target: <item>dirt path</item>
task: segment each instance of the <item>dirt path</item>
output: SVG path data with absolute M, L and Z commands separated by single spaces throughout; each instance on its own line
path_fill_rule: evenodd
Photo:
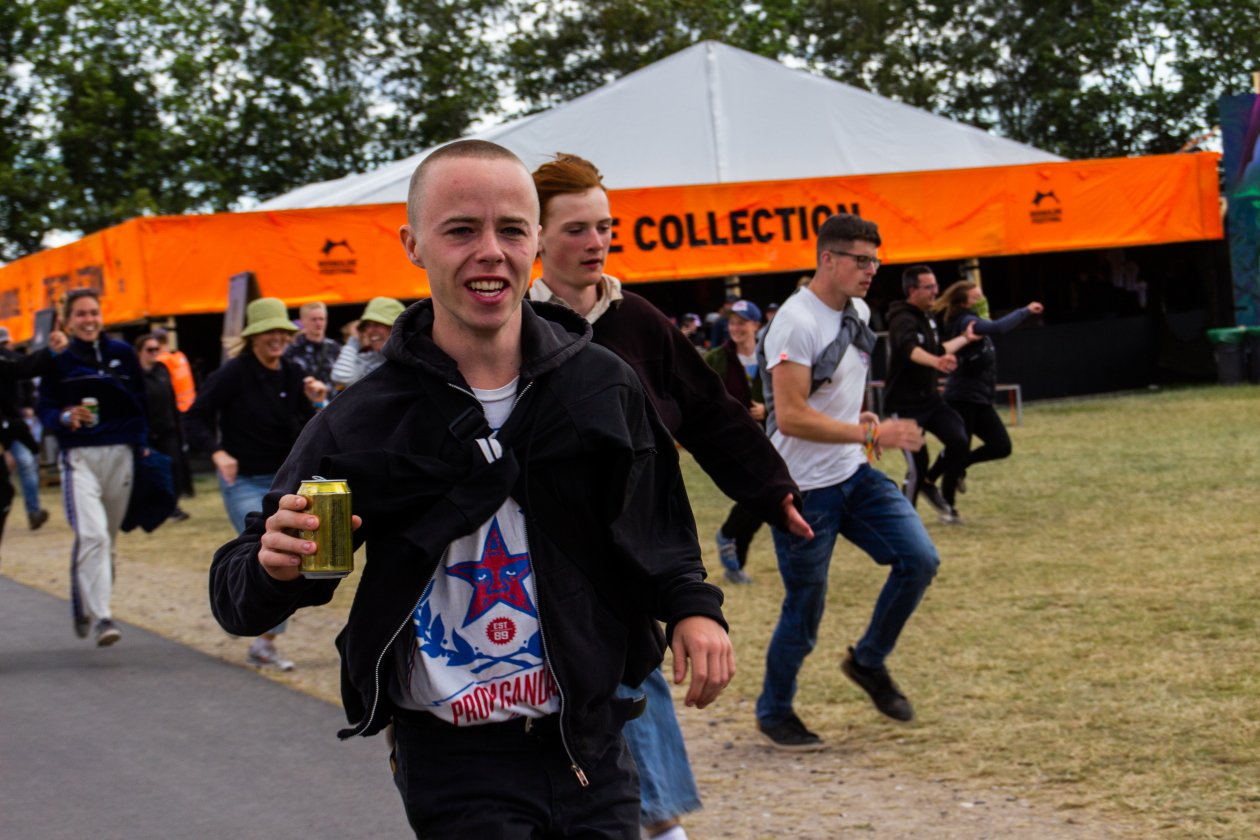
M 1015 791 L 893 774 L 881 766 L 869 745 L 837 743 L 827 752 L 801 756 L 769 750 L 753 731 L 749 703 L 723 700 L 704 713 L 679 707 L 683 727 L 706 809 L 685 819 L 689 835 L 696 840 L 712 838 L 824 840 L 850 836 L 944 840 L 984 838 L 1119 838 L 1137 836 L 1133 829 L 1108 823 L 1096 815 L 1047 805 L 1029 791 Z M 209 612 L 204 571 L 146 560 L 145 535 L 123 536 L 114 604 L 115 616 L 243 667 L 245 642 L 222 633 Z M 11 517 L 4 540 L 0 573 L 17 581 L 66 598 L 70 536 L 59 509 L 41 532 L 29 532 L 19 507 Z M 338 703 L 338 665 L 332 642 L 345 616 L 339 611 L 330 608 L 300 612 L 292 621 L 282 649 L 299 664 L 295 672 L 268 676 L 333 703 Z M 221 511 L 199 497 L 193 515 L 221 515 Z M 208 562 L 213 546 L 186 546 Z M 181 525 L 164 526 L 165 537 Z M 72 632 L 68 608 L 65 632 Z M 331 737 L 331 733 L 312 733 L 312 737 Z

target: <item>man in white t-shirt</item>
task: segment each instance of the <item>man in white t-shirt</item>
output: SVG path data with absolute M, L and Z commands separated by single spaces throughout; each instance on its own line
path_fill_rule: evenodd
M 892 480 L 870 466 L 867 459 L 885 448 L 919 449 L 923 444 L 923 430 L 911 420 L 879 421 L 877 415 L 861 410 L 874 342 L 864 298 L 879 264 L 877 250 L 881 242 L 875 223 L 841 213 L 828 219 L 818 231 L 817 271 L 811 283 L 786 301 L 763 338 L 762 354 L 770 437 L 803 493 L 804 513 L 816 536 L 809 540 L 775 529 L 774 543 L 786 592 L 780 618 L 768 648 L 766 674 L 756 708 L 759 730 L 777 748 L 804 751 L 823 749 L 825 743 L 802 723 L 792 708 L 798 671 L 815 645 L 826 598 L 828 570 L 836 537 L 842 535 L 890 570 L 866 632 L 843 660 L 842 671 L 869 694 L 879 711 L 897 720 L 908 721 L 914 716 L 911 705 L 892 680 L 884 663 L 936 572 L 940 559 L 917 514 Z

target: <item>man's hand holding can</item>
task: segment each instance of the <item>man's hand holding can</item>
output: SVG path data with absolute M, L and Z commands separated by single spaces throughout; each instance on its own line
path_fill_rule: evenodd
M 302 555 L 313 555 L 318 548 L 314 541 L 303 539 L 297 533 L 301 531 L 317 531 L 320 525 L 318 518 L 307 512 L 309 498 L 295 494 L 289 494 L 280 498 L 278 511 L 267 519 L 258 558 L 260 563 L 271 577 L 278 580 L 291 581 L 301 576 L 300 566 Z M 352 515 L 352 529 L 360 528 L 362 520 L 358 515 Z

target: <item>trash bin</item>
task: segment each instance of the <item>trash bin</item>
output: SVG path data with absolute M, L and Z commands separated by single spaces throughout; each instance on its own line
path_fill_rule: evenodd
M 1260 384 L 1260 326 L 1249 326 L 1240 328 L 1244 334 L 1242 344 L 1247 357 L 1246 367 L 1247 377 L 1250 383 Z
M 1244 328 L 1221 328 L 1206 331 L 1213 346 L 1219 382 L 1224 385 L 1241 384 L 1244 380 L 1245 358 L 1245 348 L 1243 343 Z

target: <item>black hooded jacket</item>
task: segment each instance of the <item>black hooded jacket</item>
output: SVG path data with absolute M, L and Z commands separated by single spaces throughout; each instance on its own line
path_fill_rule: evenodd
M 656 620 L 667 622 L 667 634 L 684 617 L 703 614 L 723 624 L 720 589 L 706 583 L 692 516 L 671 439 L 649 407 L 634 372 L 613 354 L 590 343 L 590 325 L 570 311 L 547 304 L 523 304 L 522 363 L 517 403 L 497 436 L 506 456 L 487 465 L 474 439 L 489 434 L 480 406 L 450 358 L 431 341 L 432 303 L 422 300 L 401 315 L 384 349 L 387 363 L 355 384 L 308 424 L 265 499 L 263 514 L 251 514 L 246 532 L 216 552 L 209 579 L 213 614 L 228 632 L 248 636 L 263 633 L 299 608 L 329 602 L 338 580 L 275 581 L 256 561 L 265 518 L 276 511 L 279 498 L 315 474 L 348 480 L 362 525 L 355 535 L 356 545 L 366 542 L 366 559 L 345 628 L 336 640 L 342 657 L 342 698 L 352 728 L 339 733 L 370 735 L 384 727 L 393 715 L 387 687 L 396 678 L 390 648 L 400 633 L 411 632 L 410 616 L 450 542 L 479 528 L 510 494 L 524 511 L 545 651 L 561 695 L 561 723 L 566 747 L 577 765 L 589 768 L 615 739 L 627 712 L 612 696 L 618 683 L 638 684 L 660 661 L 664 648 Z
M 884 401 L 885 409 L 890 412 L 907 414 L 942 401 L 937 385 L 939 376 L 936 370 L 911 360 L 910 355 L 917 346 L 934 355 L 943 353 L 935 321 L 921 309 L 905 301 L 895 301 L 889 306 L 888 317 L 890 360 Z

